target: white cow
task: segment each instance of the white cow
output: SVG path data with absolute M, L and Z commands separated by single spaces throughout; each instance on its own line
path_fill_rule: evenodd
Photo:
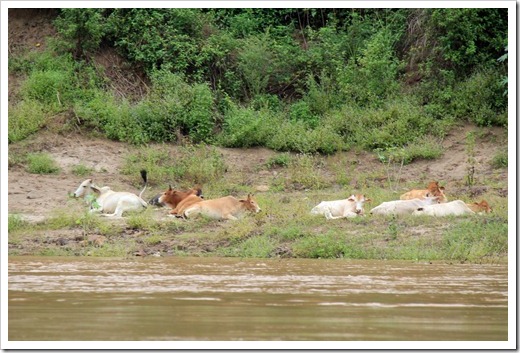
M 137 210 L 141 210 L 147 206 L 147 203 L 141 197 L 147 186 L 146 171 L 142 171 L 141 174 L 145 183 L 144 187 L 139 195 L 128 192 L 119 192 L 113 191 L 109 186 L 99 187 L 92 183 L 92 179 L 88 179 L 81 183 L 77 190 L 73 193 L 75 198 L 84 197 L 91 206 L 90 212 L 100 212 L 104 216 L 109 216 L 122 217 L 123 212 Z M 94 202 L 88 201 L 88 196 L 93 193 L 98 194 Z
M 363 207 L 365 202 L 370 202 L 370 199 L 361 194 L 352 194 L 348 199 L 329 201 L 323 201 L 316 206 L 311 210 L 311 214 L 316 214 L 325 215 L 326 219 L 350 218 L 358 216 L 363 214 Z
M 418 215 L 441 216 L 457 216 L 469 214 L 476 214 L 468 207 L 464 201 L 460 200 L 456 200 L 451 202 L 439 204 L 430 205 L 421 207 L 416 209 L 412 214 L 417 216 Z
M 391 215 L 411 214 L 418 208 L 429 205 L 438 204 L 439 202 L 439 196 L 428 196 L 423 199 L 399 200 L 384 202 L 374 208 L 370 210 L 370 214 Z

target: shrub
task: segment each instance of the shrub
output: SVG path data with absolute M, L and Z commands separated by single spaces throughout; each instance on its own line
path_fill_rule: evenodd
M 337 151 L 346 148 L 342 138 L 330 125 L 321 125 L 313 130 L 308 129 L 303 121 L 282 121 L 277 127 L 267 141 L 266 146 L 275 150 L 282 151 L 287 151 L 303 153 L 316 153 L 331 154 Z
M 87 53 L 97 49 L 105 33 L 106 29 L 104 25 L 104 19 L 102 13 L 105 9 L 87 8 L 63 8 L 58 18 L 53 22 L 63 39 L 61 44 L 65 50 L 71 51 L 75 58 L 85 58 Z
M 364 149 L 386 149 L 394 147 L 401 147 L 423 136 L 424 134 L 436 132 L 442 137 L 445 132 L 445 127 L 438 124 L 440 123 L 429 117 L 424 115 L 417 101 L 410 97 L 403 97 L 388 101 L 381 108 L 372 108 L 364 109 L 349 107 L 344 107 L 342 112 L 333 114 L 330 118 L 335 130 L 342 132 L 346 137 L 348 143 Z
M 380 30 L 371 37 L 367 42 L 365 48 L 361 50 L 361 54 L 357 60 L 351 59 L 346 67 L 341 69 L 339 80 L 342 91 L 345 95 L 362 105 L 372 105 L 379 106 L 382 101 L 396 93 L 399 87 L 399 83 L 396 79 L 400 64 L 394 53 L 393 46 L 396 40 L 396 35 L 387 30 Z
M 302 121 L 308 128 L 313 129 L 317 127 L 319 123 L 319 117 L 311 112 L 310 108 L 307 102 L 303 100 L 301 100 L 291 105 L 289 113 L 290 119 L 293 121 Z
M 486 69 L 478 71 L 472 75 L 466 80 L 456 86 L 450 106 L 454 116 L 459 119 L 468 120 L 481 126 L 494 125 L 507 125 L 507 96 L 503 96 L 503 86 L 501 82 L 502 78 L 497 70 Z
M 253 97 L 261 93 L 265 93 L 269 82 L 270 77 L 273 72 L 273 62 L 274 56 L 271 49 L 272 45 L 268 36 L 264 35 L 265 36 L 252 36 L 244 40 L 241 50 L 238 55 L 238 67 L 244 79 L 246 85 L 249 91 L 249 97 Z
M 53 174 L 59 172 L 59 168 L 56 163 L 48 154 L 44 153 L 31 153 L 27 155 L 27 172 L 34 174 Z
M 68 72 L 64 71 L 34 71 L 23 84 L 22 91 L 26 99 L 31 99 L 56 108 L 64 104 L 63 99 L 64 93 L 72 89 L 71 84 L 72 79 Z
M 228 110 L 225 116 L 223 130 L 219 138 L 220 143 L 227 147 L 246 147 L 261 146 L 266 144 L 268 139 L 276 125 L 275 120 L 268 111 L 264 110 L 258 111 L 254 111 L 251 109 L 239 108 L 235 106 Z
M 403 147 L 393 147 L 385 149 L 375 149 L 376 152 L 380 161 L 386 163 L 399 163 L 408 164 L 417 159 L 432 159 L 439 158 L 443 153 L 443 148 L 441 142 L 437 139 L 431 136 L 425 136 L 415 140 L 415 141 Z

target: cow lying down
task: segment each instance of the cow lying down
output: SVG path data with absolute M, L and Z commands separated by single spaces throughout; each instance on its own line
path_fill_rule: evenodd
M 412 214 L 418 216 L 418 215 L 441 216 L 458 216 L 470 214 L 476 214 L 468 207 L 464 201 L 460 200 L 456 200 L 450 202 L 439 204 L 429 205 L 420 207 L 415 210 Z
M 346 199 L 341 200 L 327 201 L 323 201 L 316 206 L 311 210 L 311 214 L 325 215 L 326 219 L 350 218 L 358 216 L 363 214 L 363 208 L 365 202 L 370 202 L 371 200 L 363 195 L 359 194 L 355 194 Z
M 122 217 L 123 213 L 129 211 L 137 211 L 142 210 L 148 205 L 141 197 L 147 186 L 147 178 L 146 171 L 141 171 L 141 175 L 144 181 L 144 187 L 140 193 L 139 196 L 130 192 L 119 192 L 113 191 L 109 186 L 99 187 L 93 183 L 92 179 L 88 179 L 82 182 L 73 195 L 77 198 L 84 197 L 91 206 L 90 212 L 100 212 L 104 216 Z M 92 194 L 96 195 L 95 201 L 89 200 L 88 196 Z
M 250 193 L 246 199 L 237 199 L 232 196 L 228 196 L 216 199 L 200 201 L 193 204 L 185 208 L 182 215 L 186 218 L 192 218 L 200 214 L 213 219 L 224 220 L 228 219 L 232 220 L 236 220 L 246 213 L 246 212 L 257 213 L 261 211 L 261 209 L 253 198 Z
M 389 215 L 396 215 L 411 214 L 417 209 L 424 206 L 436 204 L 440 204 L 438 196 L 431 196 L 427 195 L 424 199 L 399 200 L 384 202 L 371 210 L 370 209 L 370 214 Z
M 187 208 L 196 203 L 204 200 L 203 198 L 194 194 L 192 194 L 183 199 L 175 208 L 170 211 L 170 214 L 175 216 L 178 217 L 184 217 L 184 212 Z
M 171 184 L 167 190 L 159 196 L 158 201 L 159 203 L 167 206 L 174 209 L 186 198 L 191 195 L 195 195 L 203 199 L 201 187 L 196 187 L 191 189 L 187 191 L 183 191 L 172 189 Z
M 466 204 L 470 209 L 476 213 L 480 214 L 487 213 L 491 213 L 492 211 L 492 209 L 486 200 L 483 200 L 479 203 L 476 202 L 472 203 L 466 203 Z
M 407 192 L 401 195 L 400 198 L 401 200 L 422 199 L 426 198 L 427 195 L 434 196 L 439 196 L 439 203 L 446 203 L 448 200 L 444 193 L 445 188 L 440 186 L 437 181 L 433 181 L 428 184 L 427 189 L 415 189 Z

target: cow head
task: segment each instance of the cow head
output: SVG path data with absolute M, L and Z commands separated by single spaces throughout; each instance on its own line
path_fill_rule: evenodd
M 247 210 L 253 213 L 257 213 L 261 211 L 261 210 L 259 206 L 255 200 L 253 199 L 252 194 L 248 194 L 247 200 L 246 198 L 245 200 L 243 199 L 238 201 L 245 207 L 246 211 Z
M 439 198 L 439 203 L 444 203 L 448 201 L 444 193 L 445 188 L 439 185 L 437 181 L 433 181 L 429 183 L 427 188 L 429 192 L 432 196 L 438 196 Z
M 479 203 L 475 203 L 477 202 L 473 203 L 478 207 L 480 213 L 481 212 L 486 213 L 490 213 L 492 212 L 492 208 L 491 208 L 486 200 L 483 200 Z
M 82 197 L 86 197 L 93 192 L 98 192 L 99 194 L 100 190 L 99 187 L 93 184 L 92 179 L 88 179 L 84 181 L 83 181 L 74 193 L 73 195 L 77 198 Z
M 364 213 L 363 212 L 363 207 L 365 202 L 369 202 L 372 200 L 361 194 L 352 194 L 347 200 L 347 201 L 356 203 L 355 204 L 355 213 L 360 214 Z

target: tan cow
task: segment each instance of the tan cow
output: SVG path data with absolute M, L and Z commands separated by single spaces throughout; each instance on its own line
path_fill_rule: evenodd
M 174 209 L 170 211 L 170 214 L 174 215 L 178 217 L 183 217 L 184 211 L 190 206 L 200 201 L 204 201 L 204 199 L 196 195 L 192 194 L 187 197 L 180 202 Z
M 210 218 L 222 220 L 223 219 L 237 220 L 240 217 L 247 212 L 257 213 L 261 211 L 261 209 L 253 198 L 250 193 L 246 199 L 237 199 L 232 196 L 228 196 L 216 199 L 200 201 L 188 207 L 184 211 L 184 217 L 190 218 L 200 214 L 204 215 Z
M 490 213 L 492 212 L 492 208 L 491 208 L 486 200 L 483 200 L 479 203 L 476 202 L 472 203 L 466 203 L 467 206 L 474 212 L 479 214 L 486 213 Z
M 422 199 L 426 198 L 428 196 L 439 196 L 439 203 L 446 203 L 448 200 L 444 193 L 445 187 L 440 187 L 437 181 L 431 181 L 426 189 L 416 189 L 409 191 L 399 197 L 401 200 Z

